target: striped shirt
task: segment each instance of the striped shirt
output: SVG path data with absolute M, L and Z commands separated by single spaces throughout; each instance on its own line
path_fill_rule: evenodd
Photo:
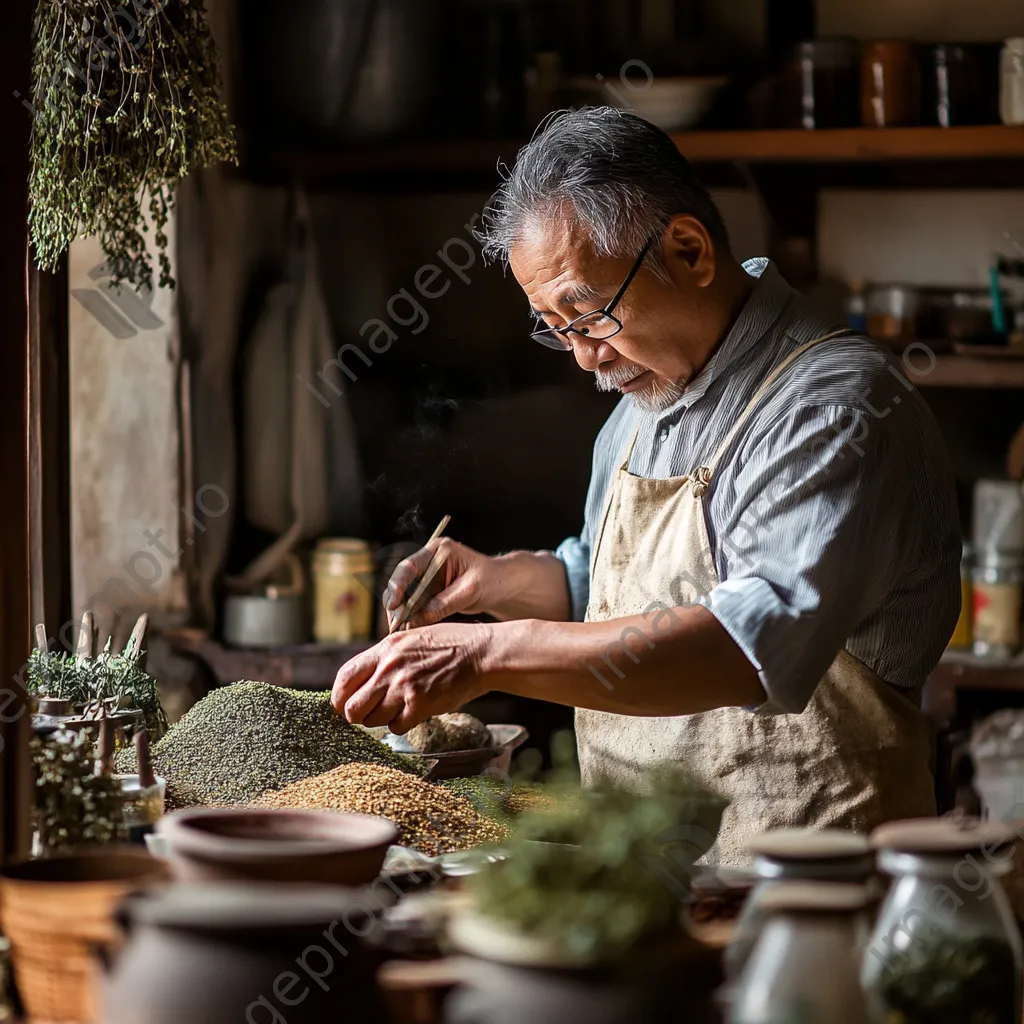
M 961 539 L 952 475 L 937 422 L 909 378 L 928 369 L 928 352 L 916 352 L 911 372 L 866 338 L 848 335 L 816 345 L 785 371 L 722 457 L 705 498 L 709 536 L 720 585 L 698 600 L 712 612 L 757 669 L 772 711 L 801 712 L 839 650 L 845 649 L 895 688 L 919 688 L 938 660 L 959 616 Z M 627 396 L 617 405 L 596 440 L 583 532 L 559 546 L 572 594 L 574 618 L 582 619 L 586 608 L 592 547 L 611 479 L 622 462 L 635 429 L 639 431 L 628 470 L 647 479 L 681 476 L 708 462 L 768 372 L 797 346 L 836 328 L 785 282 L 771 262 L 756 258 L 743 266 L 758 281 L 730 332 L 679 400 L 661 412 L 643 412 Z

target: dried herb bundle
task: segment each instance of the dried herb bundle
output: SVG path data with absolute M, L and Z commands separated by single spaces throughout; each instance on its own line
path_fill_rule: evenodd
M 148 229 L 141 206 L 147 199 L 159 254 L 160 284 L 173 286 L 165 230 L 176 181 L 194 169 L 236 159 L 234 133 L 221 98 L 216 51 L 202 0 L 39 0 L 35 23 L 30 227 L 38 265 L 51 270 L 77 234 L 98 235 L 114 280 L 151 287 L 153 272 L 144 234 Z
M 58 851 L 112 843 L 124 839 L 121 784 L 112 777 L 94 775 L 95 745 L 87 731 L 72 733 L 64 730 L 44 739 L 36 737 L 31 740 L 31 752 L 36 773 L 35 820 L 41 852 L 46 856 Z
M 33 650 L 28 663 L 27 680 L 29 690 L 35 695 L 71 699 L 76 705 L 113 697 L 124 698 L 129 708 L 142 710 L 145 714 L 146 725 L 152 738 L 159 739 L 167 731 L 168 722 L 160 700 L 156 681 L 138 666 L 133 658 L 111 652 L 111 644 L 108 640 L 104 651 L 95 658 L 82 660 L 81 665 L 73 654 Z

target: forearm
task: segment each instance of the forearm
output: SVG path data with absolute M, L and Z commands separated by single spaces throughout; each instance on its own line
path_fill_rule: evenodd
M 673 716 L 698 713 L 722 707 L 760 705 L 766 698 L 756 671 L 715 617 L 703 607 L 685 606 L 632 617 L 586 623 L 520 621 L 495 624 L 479 666 L 487 688 L 576 707 L 628 715 Z
M 493 559 L 493 568 L 484 597 L 482 611 L 503 621 L 525 619 L 534 619 L 561 622 L 571 619 L 571 599 L 563 562 L 549 552 L 515 551 Z

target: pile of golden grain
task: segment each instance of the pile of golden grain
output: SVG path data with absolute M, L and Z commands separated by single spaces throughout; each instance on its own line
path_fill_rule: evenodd
M 507 829 L 479 813 L 468 800 L 443 788 L 400 771 L 377 764 L 350 763 L 323 774 L 293 783 L 277 791 L 266 793 L 258 802 L 259 807 L 357 812 L 389 819 L 400 829 L 400 845 L 415 848 L 430 856 L 501 841 L 507 837 Z

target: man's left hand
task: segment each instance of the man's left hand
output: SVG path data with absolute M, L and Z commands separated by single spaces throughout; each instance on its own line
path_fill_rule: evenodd
M 338 671 L 331 696 L 332 707 L 350 722 L 371 726 L 389 726 L 393 733 L 402 734 L 432 716 L 457 710 L 486 691 L 480 667 L 493 627 L 489 624 L 443 623 L 438 625 L 395 633 L 344 664 Z

